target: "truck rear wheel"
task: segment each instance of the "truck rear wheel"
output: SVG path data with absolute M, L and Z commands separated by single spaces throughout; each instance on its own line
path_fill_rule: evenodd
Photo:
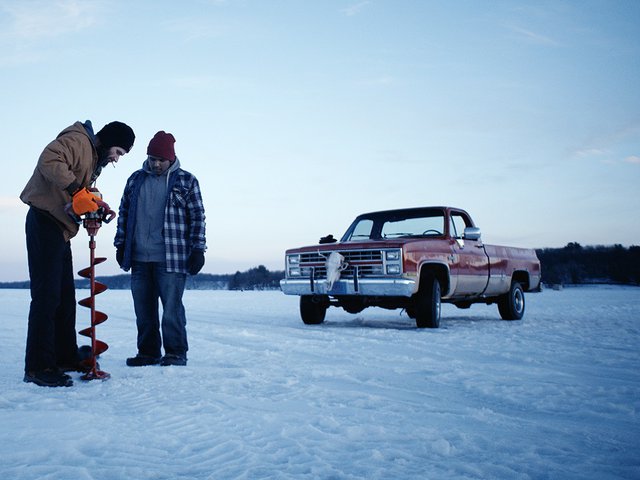
M 514 281 L 511 285 L 510 290 L 507 294 L 502 295 L 498 300 L 498 309 L 503 320 L 519 320 L 524 316 L 525 306 L 524 291 L 520 283 Z
M 415 312 L 415 319 L 417 328 L 439 328 L 441 312 L 441 287 L 439 282 L 433 272 L 428 272 L 421 280 L 421 285 L 415 300 L 415 307 L 412 313 Z
M 308 295 L 304 295 L 300 297 L 300 312 L 303 323 L 309 325 L 315 325 L 323 323 L 325 318 L 326 312 L 328 308 L 328 297 Z

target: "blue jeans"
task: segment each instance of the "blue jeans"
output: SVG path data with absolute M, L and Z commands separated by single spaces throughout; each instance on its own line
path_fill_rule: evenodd
M 182 301 L 186 280 L 186 274 L 167 272 L 165 263 L 145 262 L 132 262 L 131 286 L 138 334 L 137 339 L 138 354 L 157 358 L 161 358 L 161 348 L 164 344 L 165 354 L 178 356 L 187 359 L 186 354 L 188 349 L 185 311 Z M 159 315 L 159 298 L 162 303 L 163 311 L 161 321 Z

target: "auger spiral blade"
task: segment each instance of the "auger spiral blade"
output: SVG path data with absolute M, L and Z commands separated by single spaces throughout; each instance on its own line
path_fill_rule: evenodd
M 78 275 L 84 278 L 86 278 L 90 279 L 91 277 L 91 272 L 93 271 L 93 267 L 108 260 L 104 257 L 99 257 L 93 259 L 90 266 L 83 269 L 78 272 Z M 97 282 L 96 283 L 97 285 L 101 285 L 105 287 L 105 291 L 106 290 L 106 286 Z
M 98 379 L 105 380 L 110 378 L 110 374 L 99 369 L 100 368 L 95 358 L 108 349 L 108 345 L 104 342 L 96 338 L 96 326 L 106 321 L 108 316 L 95 308 L 95 296 L 107 290 L 107 286 L 95 280 L 95 265 L 105 262 L 106 258 L 100 257 L 95 259 L 95 243 L 94 236 L 99 226 L 95 227 L 95 222 L 91 222 L 91 228 L 88 228 L 85 220 L 85 225 L 90 235 L 90 266 L 79 271 L 77 275 L 90 280 L 90 296 L 79 301 L 78 304 L 91 309 L 90 320 L 90 326 L 79 331 L 79 334 L 91 338 L 91 356 L 81 363 L 91 369 L 80 378 L 83 380 L 93 380 Z

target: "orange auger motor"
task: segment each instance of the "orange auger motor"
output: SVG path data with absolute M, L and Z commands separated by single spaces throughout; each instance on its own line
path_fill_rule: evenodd
M 78 304 L 91 309 L 91 323 L 89 327 L 79 331 L 80 335 L 90 337 L 91 341 L 91 356 L 82 361 L 85 366 L 90 367 L 89 371 L 80 378 L 83 380 L 91 380 L 98 379 L 105 380 L 110 378 L 110 374 L 100 370 L 95 358 L 108 349 L 108 345 L 104 342 L 96 339 L 96 326 L 106 321 L 108 317 L 105 313 L 96 310 L 95 305 L 95 296 L 107 290 L 107 286 L 95 280 L 95 265 L 107 260 L 103 257 L 95 258 L 95 236 L 103 222 L 108 223 L 116 216 L 115 212 L 109 209 L 106 203 L 100 202 L 100 207 L 97 211 L 88 213 L 83 216 L 83 225 L 87 232 L 90 238 L 89 242 L 90 254 L 90 266 L 79 271 L 77 275 L 90 280 L 90 296 L 79 301 Z M 98 197 L 99 193 L 94 192 Z

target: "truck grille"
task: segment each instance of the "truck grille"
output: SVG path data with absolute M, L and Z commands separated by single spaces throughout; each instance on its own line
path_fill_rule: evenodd
M 353 278 L 356 267 L 358 272 L 358 278 L 384 275 L 385 271 L 384 264 L 384 252 L 380 250 L 349 250 L 337 252 L 344 256 L 348 266 L 341 274 L 341 278 Z M 301 253 L 300 258 L 300 271 L 301 277 L 311 278 L 312 273 L 314 279 L 326 279 L 326 259 L 331 252 L 326 251 L 322 255 L 318 252 Z
M 345 257 L 345 261 L 349 263 L 354 262 L 376 262 L 382 264 L 383 255 L 381 250 L 359 250 L 357 251 L 338 251 L 341 255 Z M 331 252 L 327 252 L 322 255 L 318 252 L 302 253 L 300 261 L 301 265 L 312 263 L 324 263 Z

